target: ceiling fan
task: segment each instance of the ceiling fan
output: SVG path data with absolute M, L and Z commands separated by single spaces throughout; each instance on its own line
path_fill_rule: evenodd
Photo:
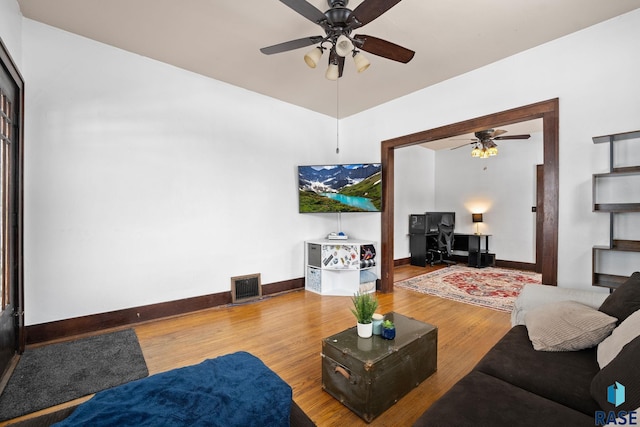
M 304 17 L 320 26 L 324 30 L 325 35 L 312 36 L 289 41 L 266 47 L 260 49 L 261 52 L 268 55 L 280 53 L 312 45 L 319 44 L 304 56 L 305 61 L 311 68 L 315 68 L 326 47 L 322 46 L 326 43 L 330 43 L 329 67 L 325 76 L 331 80 L 336 80 L 343 75 L 345 56 L 352 54 L 358 72 L 364 71 L 371 63 L 360 53 L 358 49 L 389 59 L 407 64 L 413 57 L 416 52 L 385 40 L 371 36 L 359 34 L 351 36 L 352 31 L 361 27 L 371 22 L 387 11 L 402 0 L 365 0 L 353 10 L 347 8 L 348 0 L 326 0 L 331 9 L 322 12 L 305 0 L 279 0 Z
M 508 132 L 505 130 L 500 130 L 489 129 L 480 131 L 474 133 L 475 138 L 471 139 L 472 142 L 464 144 L 460 146 L 451 149 L 457 149 L 469 145 L 473 145 L 472 154 L 471 152 L 472 157 L 486 158 L 490 156 L 494 156 L 498 154 L 498 149 L 495 140 L 509 140 L 528 139 L 532 136 L 528 134 L 514 135 L 510 135 L 500 136 Z

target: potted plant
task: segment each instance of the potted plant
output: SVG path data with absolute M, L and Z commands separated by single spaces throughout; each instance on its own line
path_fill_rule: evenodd
M 365 338 L 371 337 L 373 328 L 372 317 L 378 306 L 378 302 L 374 295 L 369 293 L 362 293 L 358 292 L 351 298 L 354 306 L 351 310 L 357 320 L 357 324 L 358 336 Z
M 386 339 L 390 340 L 395 338 L 396 332 L 394 323 L 391 320 L 387 319 L 383 321 L 382 326 L 381 336 Z

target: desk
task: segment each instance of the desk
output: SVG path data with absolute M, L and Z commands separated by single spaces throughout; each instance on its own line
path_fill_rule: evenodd
M 489 237 L 492 235 L 482 234 L 483 235 L 472 234 L 454 233 L 453 251 L 466 252 L 468 257 L 468 265 L 474 267 L 480 268 L 495 265 L 495 254 L 489 253 Z M 437 234 L 410 234 L 410 243 L 411 265 L 421 266 L 423 267 L 427 265 L 427 253 L 430 246 L 437 238 Z
M 454 233 L 454 241 L 453 250 L 467 252 L 468 254 L 468 266 L 479 268 L 495 265 L 495 254 L 489 253 L 489 237 L 492 235 L 480 234 L 462 234 Z

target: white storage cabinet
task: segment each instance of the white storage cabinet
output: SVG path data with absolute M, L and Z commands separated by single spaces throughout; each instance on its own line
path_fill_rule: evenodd
M 375 292 L 377 277 L 375 273 L 376 253 L 374 242 L 351 239 L 339 240 L 323 239 L 305 242 L 305 289 L 322 295 L 352 296 L 358 292 Z

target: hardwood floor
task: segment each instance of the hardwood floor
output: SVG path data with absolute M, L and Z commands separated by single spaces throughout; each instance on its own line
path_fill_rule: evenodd
M 367 424 L 321 388 L 321 340 L 356 324 L 350 310 L 351 302 L 349 297 L 324 297 L 302 290 L 270 297 L 256 302 L 210 309 L 186 315 L 154 321 L 134 326 L 139 339 L 150 373 L 154 374 L 175 368 L 198 363 L 206 359 L 242 350 L 249 352 L 258 357 L 292 387 L 294 400 L 318 426 L 363 426 Z M 381 312 L 395 311 L 438 326 L 438 371 L 370 424 L 372 426 L 409 426 L 437 399 L 472 368 L 478 361 L 510 328 L 509 314 L 396 288 L 392 294 L 377 294 Z M 399 266 L 395 271 L 396 281 L 429 271 L 428 267 Z

